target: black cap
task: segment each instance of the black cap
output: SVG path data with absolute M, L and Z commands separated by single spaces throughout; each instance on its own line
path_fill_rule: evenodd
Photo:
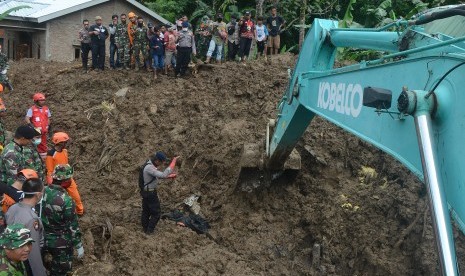
M 250 15 L 250 11 L 245 11 L 245 15 Z
M 150 22 L 149 24 L 148 22 L 148 28 L 152 28 L 153 26 L 154 25 Z
M 22 125 L 16 129 L 15 136 L 17 138 L 33 139 L 35 136 L 39 136 L 41 134 L 35 130 L 32 126 L 28 125 Z

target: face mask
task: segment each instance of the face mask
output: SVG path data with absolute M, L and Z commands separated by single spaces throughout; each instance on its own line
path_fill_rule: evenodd
M 41 141 L 41 138 L 35 138 L 32 140 L 32 144 L 36 146 L 40 145 Z
M 183 31 L 188 31 L 188 28 L 182 28 Z
M 138 23 L 139 28 L 140 27 L 143 27 L 143 23 Z

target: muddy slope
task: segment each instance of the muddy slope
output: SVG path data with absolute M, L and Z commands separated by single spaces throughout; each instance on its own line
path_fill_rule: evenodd
M 247 66 L 229 64 L 211 71 L 202 69 L 197 77 L 177 80 L 163 76 L 155 83 L 144 73 L 108 71 L 83 75 L 70 64 L 26 60 L 12 64 L 11 77 L 16 90 L 3 96 L 9 111 L 6 124 L 11 131 L 18 125 L 31 101 L 30 96 L 36 91 L 45 91 L 53 116 L 53 129 L 67 131 L 73 139 L 69 151 L 87 213 L 80 221 L 85 240 L 86 258 L 75 265 L 75 275 L 389 275 L 438 275 L 438 262 L 424 186 L 398 163 L 378 150 L 320 119 L 314 120 L 297 147 L 302 157 L 303 168 L 296 178 L 247 194 L 235 189 L 242 144 L 263 140 L 266 120 L 275 116 L 274 109 L 287 84 L 287 68 L 292 66 L 294 57 L 282 56 L 271 63 L 253 62 Z M 152 152 L 162 150 L 171 155 L 181 155 L 183 160 L 178 170 L 179 176 L 175 181 L 164 181 L 159 190 L 163 211 L 174 209 L 188 196 L 194 193 L 202 196 L 201 211 L 211 224 L 211 236 L 201 235 L 166 220 L 160 222 L 155 236 L 146 236 L 139 225 L 141 202 L 137 189 L 137 169 Z M 460 264 L 464 268 L 464 235 L 457 233 Z M 312 252 L 316 243 L 321 246 L 320 265 L 311 265 L 317 261 Z M 122 88 L 127 88 L 126 95 L 121 97 L 114 94 Z

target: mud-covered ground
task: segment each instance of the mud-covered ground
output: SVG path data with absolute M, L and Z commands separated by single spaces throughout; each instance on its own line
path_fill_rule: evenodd
M 10 76 L 16 90 L 2 95 L 9 112 L 5 121 L 8 129 L 13 130 L 19 125 L 27 109 L 32 103 L 31 96 L 36 91 L 44 91 L 53 115 L 53 129 L 67 131 L 72 138 L 69 151 L 87 213 L 80 219 L 86 253 L 84 260 L 75 262 L 74 275 L 385 275 L 439 275 L 436 247 L 426 200 L 426 189 L 416 177 L 387 155 L 321 119 L 315 119 L 296 147 L 302 157 L 303 168 L 295 179 L 250 193 L 245 193 L 236 188 L 242 144 L 264 141 L 266 119 L 275 117 L 275 107 L 287 84 L 287 70 L 296 61 L 291 55 L 273 58 L 271 64 L 255 61 L 246 66 L 230 64 L 211 70 L 201 70 L 197 76 L 186 79 L 176 79 L 163 76 L 155 82 L 144 72 L 105 71 L 82 74 L 75 64 L 24 60 L 12 64 Z M 164 150 L 169 156 L 182 155 L 176 181 L 162 181 L 159 190 L 163 211 L 171 211 L 192 194 L 202 195 L 201 212 L 211 225 L 210 235 L 200 235 L 169 220 L 161 220 L 153 237 L 143 234 L 140 224 L 141 202 L 137 186 L 137 169 L 156 150 Z M 459 264 L 465 267 L 463 234 L 456 232 Z M 316 244 L 321 246 L 320 263 L 314 255 Z M 124 88 L 128 88 L 125 96 L 115 96 L 116 92 Z

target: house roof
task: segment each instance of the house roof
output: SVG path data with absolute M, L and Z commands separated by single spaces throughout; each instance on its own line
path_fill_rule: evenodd
M 23 6 L 28 6 L 31 8 L 24 8 L 11 13 L 7 18 L 13 20 L 23 20 L 41 23 L 90 7 L 106 2 L 111 0 L 6 0 L 0 2 L 0 14 L 12 8 Z M 171 24 L 171 23 L 158 14 L 134 0 L 125 0 L 125 1 L 150 15 L 165 24 Z

